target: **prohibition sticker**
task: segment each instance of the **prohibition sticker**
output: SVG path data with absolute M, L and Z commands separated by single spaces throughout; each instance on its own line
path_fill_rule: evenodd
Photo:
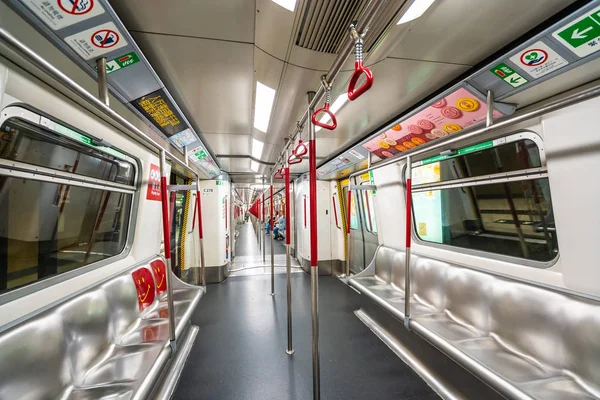
M 161 201 L 161 176 L 160 167 L 154 164 L 150 164 L 149 177 L 148 181 L 147 196 L 147 200 L 157 201 Z
M 58 30 L 78 23 L 104 13 L 104 8 L 99 4 L 97 0 L 22 0 L 23 3 L 42 21 L 53 30 Z
M 515 64 L 533 78 L 539 78 L 556 70 L 568 65 L 567 61 L 551 48 L 541 41 L 538 41 L 529 47 L 514 55 L 509 59 Z
M 108 22 L 93 28 L 88 29 L 65 38 L 66 43 L 85 60 L 90 60 L 117 49 L 127 46 L 127 42 L 117 28 L 113 22 Z

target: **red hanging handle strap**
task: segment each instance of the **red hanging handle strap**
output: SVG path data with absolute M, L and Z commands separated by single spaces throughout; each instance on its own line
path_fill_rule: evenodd
M 313 124 L 322 128 L 330 130 L 334 130 L 337 126 L 337 121 L 335 115 L 330 111 L 331 95 L 331 83 L 326 82 L 326 77 L 324 74 L 321 78 L 322 84 L 326 91 L 326 98 L 325 102 L 324 107 L 316 110 L 312 115 L 311 119 Z M 318 115 L 322 113 L 327 114 L 330 118 L 332 122 L 329 124 L 321 122 L 317 119 Z
M 363 61 L 363 39 L 357 32 L 353 24 L 351 26 L 350 30 L 352 38 L 355 40 L 355 70 L 350 80 L 348 88 L 348 96 L 349 100 L 354 101 L 368 90 L 370 89 L 373 83 L 373 75 L 370 69 L 364 66 Z M 360 88 L 356 88 L 359 78 L 364 74 L 365 78 L 365 82 Z

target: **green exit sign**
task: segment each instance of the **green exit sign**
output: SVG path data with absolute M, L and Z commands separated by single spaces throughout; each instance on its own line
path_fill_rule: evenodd
M 553 32 L 552 36 L 564 46 L 580 57 L 585 57 L 600 50 L 600 5 L 582 16 Z

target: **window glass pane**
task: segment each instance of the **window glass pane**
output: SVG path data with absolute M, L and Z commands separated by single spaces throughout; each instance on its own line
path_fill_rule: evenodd
M 539 179 L 514 182 L 500 183 L 418 192 L 413 194 L 413 209 L 415 217 L 415 231 L 422 240 L 476 250 L 489 252 L 544 262 L 553 260 L 559 252 L 550 195 L 548 179 Z
M 23 121 L 11 118 L 0 127 L 0 158 L 17 161 L 103 180 L 125 184 L 133 185 L 135 171 L 132 164 L 69 139 L 42 129 Z
M 356 204 L 357 200 L 356 195 L 357 197 L 357 193 L 356 191 L 352 191 L 351 195 L 350 214 L 350 228 L 353 230 L 359 229 L 359 216 L 358 216 Z
M 5 177 L 0 177 L 0 293 L 40 280 L 76 269 L 88 264 L 114 256 L 122 252 L 126 243 L 128 219 L 133 195 L 94 189 L 38 181 Z
M 423 173 L 422 170 L 427 170 L 432 163 L 427 163 L 421 166 L 413 168 L 413 185 L 460 179 L 520 170 L 531 168 L 540 167 L 541 163 L 539 151 L 537 146 L 533 141 L 525 139 L 467 154 L 436 161 L 434 164 L 438 165 L 439 170 L 436 176 L 428 173 Z
M 369 217 L 370 222 L 369 227 L 369 231 L 373 233 L 377 233 L 377 229 L 375 213 L 375 195 L 373 190 L 368 190 L 364 192 L 366 192 L 366 196 L 368 203 L 367 211 L 369 214 L 368 219 Z

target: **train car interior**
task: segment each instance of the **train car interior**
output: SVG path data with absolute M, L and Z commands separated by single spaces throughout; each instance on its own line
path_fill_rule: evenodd
M 176 400 L 433 399 L 600 400 L 600 228 L 600 188 L 592 174 L 600 170 L 600 21 L 600 0 L 16 0 L 0 0 L 0 400 Z

